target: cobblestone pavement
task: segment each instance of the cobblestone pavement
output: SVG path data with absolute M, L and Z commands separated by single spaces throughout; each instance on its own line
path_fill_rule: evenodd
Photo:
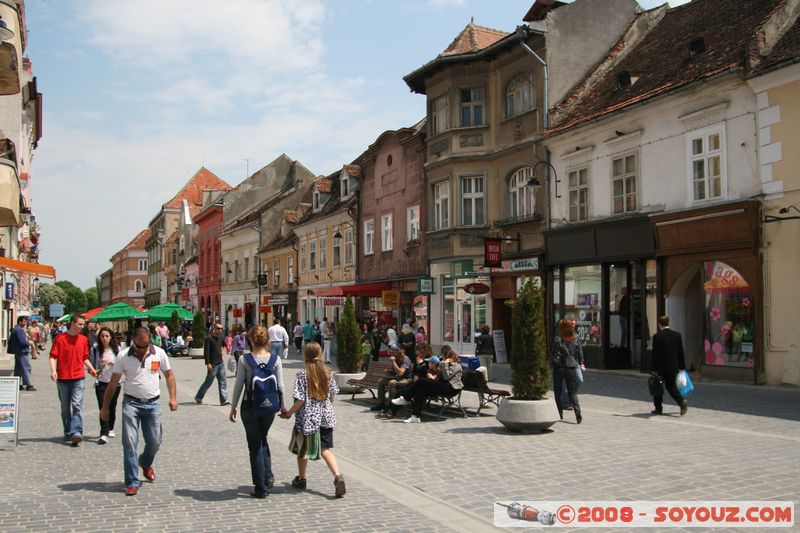
M 665 401 L 665 417 L 651 417 L 645 379 L 588 371 L 580 399 L 584 408 L 584 424 L 576 425 L 570 413 L 548 433 L 537 435 L 510 435 L 495 421 L 494 410 L 467 419 L 453 415 L 441 422 L 428 415 L 420 425 L 373 419 L 369 394 L 339 396 L 336 403 L 338 424 L 335 433 L 335 451 L 348 485 L 347 497 L 334 499 L 332 478 L 321 460 L 308 468 L 309 491 L 297 492 L 288 485 L 296 473 L 295 459 L 287 450 L 291 423 L 277 419 L 270 433 L 276 487 L 266 500 L 251 500 L 249 465 L 242 425 L 227 422 L 228 407 L 218 407 L 215 386 L 207 392 L 205 405 L 196 405 L 192 399 L 204 376 L 203 361 L 173 358 L 179 393 L 180 410 L 171 414 L 163 402 L 164 443 L 155 463 L 157 481 L 145 484 L 136 498 L 125 497 L 122 481 L 121 446 L 118 437 L 105 446 L 95 445 L 99 429 L 92 379 L 87 377 L 86 441 L 76 450 L 60 442 L 61 431 L 55 385 L 47 379 L 47 359 L 33 360 L 35 392 L 21 392 L 20 434 L 17 448 L 6 445 L 0 453 L 0 529 L 4 531 L 245 531 L 265 528 L 271 531 L 493 531 L 493 503 L 497 500 L 800 500 L 800 409 L 800 390 L 698 382 L 687 416 L 677 417 L 678 407 Z M 286 364 L 285 378 L 289 387 L 300 364 L 294 356 Z M 477 396 L 465 392 L 464 404 L 474 412 Z

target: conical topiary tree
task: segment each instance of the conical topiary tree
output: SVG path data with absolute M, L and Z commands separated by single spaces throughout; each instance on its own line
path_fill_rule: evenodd
M 341 317 L 336 329 L 337 351 L 336 360 L 340 372 L 345 373 L 354 373 L 359 371 L 361 366 L 360 331 L 355 315 L 354 306 L 351 297 L 347 297 Z
M 544 318 L 544 291 L 532 277 L 524 281 L 516 299 L 506 302 L 512 309 L 512 344 L 511 351 L 512 391 L 516 400 L 538 400 L 543 398 L 549 389 L 550 375 L 547 353 L 546 330 Z
M 199 310 L 194 315 L 192 327 L 192 336 L 193 338 L 191 348 L 204 348 L 206 334 L 205 315 L 203 311 Z
M 168 324 L 168 328 L 172 336 L 174 337 L 180 334 L 180 322 L 177 311 L 173 311 L 170 319 Z

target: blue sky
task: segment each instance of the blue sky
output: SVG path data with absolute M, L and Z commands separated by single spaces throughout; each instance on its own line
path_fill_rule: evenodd
M 475 23 L 512 32 L 532 4 L 530 0 L 131 0 L 28 0 L 26 4 L 29 35 L 27 51 L 44 98 L 44 136 L 34 156 L 31 184 L 34 210 L 43 229 L 41 261 L 57 267 L 58 276 L 86 289 L 94 284 L 94 278 L 110 266 L 109 259 L 155 216 L 160 208 L 202 164 L 232 185 L 284 152 L 318 174 L 328 174 L 356 157 L 383 131 L 413 124 L 424 115 L 425 97 L 411 94 L 401 77 L 438 55 L 474 16 Z M 664 2 L 648 1 L 639 3 L 648 8 Z

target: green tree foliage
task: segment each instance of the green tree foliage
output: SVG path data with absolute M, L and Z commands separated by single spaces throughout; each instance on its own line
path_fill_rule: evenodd
M 337 348 L 338 352 L 336 358 L 339 370 L 344 373 L 353 373 L 359 371 L 361 364 L 360 337 L 360 330 L 355 315 L 354 305 L 351 297 L 347 297 L 340 321 L 336 329 Z
M 55 285 L 47 284 L 41 284 L 39 288 L 39 298 L 44 316 L 51 318 L 49 315 L 49 309 L 51 304 L 65 304 L 67 297 L 66 293 L 62 288 Z
M 82 290 L 69 281 L 64 280 L 56 282 L 55 285 L 63 289 L 66 294 L 65 309 L 65 313 L 69 314 L 78 313 L 85 313 L 88 309 L 86 296 Z
M 177 311 L 173 311 L 170 319 L 167 325 L 172 336 L 176 336 L 180 331 L 180 322 Z
M 205 313 L 202 310 L 198 310 L 194 315 L 192 327 L 192 336 L 193 338 L 191 346 L 193 348 L 204 348 L 206 333 Z
M 86 298 L 87 311 L 98 307 L 99 307 L 99 295 L 98 291 L 96 287 L 92 287 L 83 292 Z
M 547 355 L 547 334 L 544 319 L 544 291 L 533 278 L 527 278 L 523 284 L 516 299 L 506 302 L 512 309 L 512 341 L 511 354 L 512 388 L 515 399 L 524 400 L 536 400 L 544 398 L 549 388 L 550 380 L 550 371 Z

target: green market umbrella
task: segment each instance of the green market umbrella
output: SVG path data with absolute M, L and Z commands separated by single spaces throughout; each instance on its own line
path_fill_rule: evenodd
M 179 320 L 192 320 L 194 316 L 192 312 L 174 303 L 166 303 L 164 304 L 158 305 L 146 311 L 147 318 L 152 321 L 167 321 L 171 319 L 173 312 L 177 312 Z
M 60 322 L 65 322 L 71 320 L 71 314 L 67 314 L 58 319 L 57 322 L 62 323 Z
M 148 317 L 146 313 L 123 302 L 118 302 L 107 307 L 102 311 L 93 316 L 90 320 L 93 322 L 120 321 L 134 319 L 147 319 Z

